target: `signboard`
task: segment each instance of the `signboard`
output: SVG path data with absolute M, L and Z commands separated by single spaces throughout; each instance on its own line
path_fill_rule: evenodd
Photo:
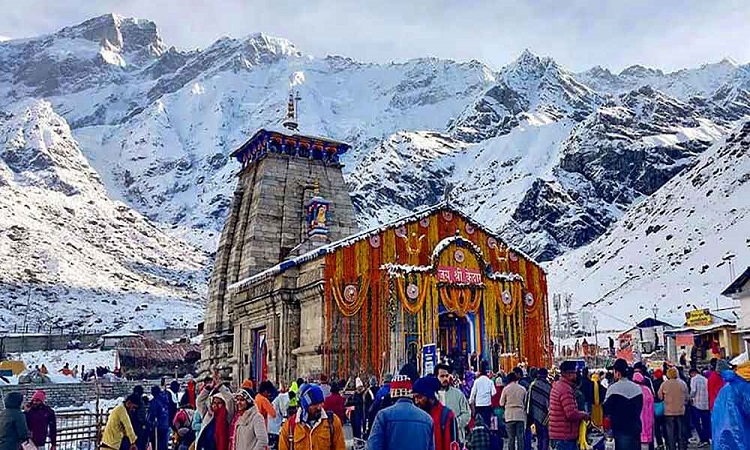
M 713 319 L 708 309 L 697 309 L 692 311 L 688 311 L 685 313 L 686 317 L 686 326 L 699 326 L 710 325 L 713 323 Z
M 437 271 L 437 276 L 438 282 L 461 284 L 481 284 L 482 280 L 482 275 L 480 270 L 448 266 L 438 266 Z
M 677 347 L 689 347 L 694 345 L 694 335 L 691 333 L 681 333 L 675 335 L 675 343 Z
M 436 365 L 437 365 L 437 349 L 436 344 L 429 344 L 422 347 L 422 376 L 426 376 L 433 373 Z
M 634 363 L 635 358 L 633 344 L 633 338 L 632 334 L 628 333 L 622 333 L 618 338 L 618 347 L 616 351 L 616 357 L 626 360 L 630 364 Z

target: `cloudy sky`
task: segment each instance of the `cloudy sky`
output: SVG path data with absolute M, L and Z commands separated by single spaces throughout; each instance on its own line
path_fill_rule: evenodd
M 526 47 L 538 54 L 551 56 L 570 69 L 582 70 L 598 64 L 616 71 L 635 63 L 671 70 L 713 62 L 729 57 L 743 63 L 750 62 L 750 2 L 742 0 L 621 0 L 538 0 L 516 1 L 494 0 L 309 0 L 304 2 L 291 0 L 116 0 L 0 0 L 0 36 L 18 38 L 53 32 L 91 17 L 111 12 L 153 20 L 160 28 L 164 42 L 182 49 L 204 47 L 222 36 L 240 37 L 259 31 L 288 38 L 304 52 L 317 56 L 339 54 L 365 61 L 388 62 L 423 56 L 433 56 L 463 60 L 477 59 L 497 68 L 511 61 Z

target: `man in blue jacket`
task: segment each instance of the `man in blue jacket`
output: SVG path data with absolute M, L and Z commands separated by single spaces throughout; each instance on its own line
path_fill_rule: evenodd
M 153 450 L 167 450 L 168 439 L 170 430 L 169 415 L 169 401 L 165 392 L 163 392 L 159 386 L 153 386 L 151 390 L 153 398 L 149 405 L 147 416 L 147 421 L 150 428 L 150 439 Z
M 435 450 L 433 423 L 431 416 L 413 404 L 412 397 L 412 384 L 409 378 L 403 375 L 398 375 L 390 382 L 390 396 L 396 403 L 378 412 L 373 425 L 368 442 L 368 450 Z

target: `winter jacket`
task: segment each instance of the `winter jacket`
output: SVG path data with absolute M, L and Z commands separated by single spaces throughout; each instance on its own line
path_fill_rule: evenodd
M 345 405 L 346 401 L 343 396 L 338 393 L 332 393 L 325 398 L 324 405 L 324 410 L 333 412 L 343 422 L 345 419 Z
M 391 406 L 380 411 L 376 417 L 368 441 L 368 450 L 403 450 L 408 449 L 435 450 L 432 418 L 427 413 L 415 406 L 409 398 L 400 398 Z M 286 450 L 284 447 L 279 450 Z
M 640 388 L 642 392 L 643 400 L 643 405 L 640 416 L 641 426 L 641 443 L 649 443 L 653 442 L 653 431 L 655 418 L 654 403 L 654 397 L 651 389 L 647 386 L 641 385 Z
M 712 371 L 708 378 L 708 384 L 709 408 L 712 412 L 714 408 L 714 404 L 719 392 L 724 385 L 725 384 L 720 373 L 719 375 L 718 371 Z
M 230 390 L 223 384 L 218 387 L 219 388 L 208 389 L 204 387 L 198 395 L 196 399 L 196 409 L 204 418 L 210 408 L 210 400 L 212 396 L 221 393 L 226 393 L 231 395 Z
M 470 432 L 466 447 L 469 450 L 491 450 L 491 437 L 489 428 L 485 425 L 481 415 L 477 415 L 474 426 Z
M 37 408 L 32 407 L 25 413 L 27 425 L 30 432 L 31 440 L 36 446 L 40 447 L 45 445 L 48 437 L 52 446 L 56 446 L 57 428 L 55 412 L 48 405 L 42 405 Z
M 604 412 L 606 416 L 610 417 L 611 426 L 614 436 L 640 436 L 642 430 L 640 417 L 643 406 L 643 394 L 640 386 L 625 377 L 610 386 L 607 391 L 604 403 Z
M 549 418 L 549 439 L 566 440 L 578 439 L 579 429 L 580 423 L 585 416 L 585 413 L 577 409 L 574 391 L 576 386 L 562 378 L 553 384 L 550 395 Z
M 120 404 L 111 411 L 102 437 L 102 444 L 112 449 L 119 449 L 124 438 L 127 437 L 131 443 L 137 443 L 137 437 L 132 425 L 126 408 L 124 404 Z
M 29 439 L 29 434 L 25 417 L 21 409 L 23 398 L 22 394 L 15 392 L 11 392 L 5 396 L 5 409 L 0 412 L 0 450 L 18 450 L 21 444 Z
M 287 415 L 287 413 L 290 403 L 289 394 L 285 392 L 279 394 L 272 403 L 272 405 L 275 411 L 275 417 L 268 420 L 268 432 L 277 436 L 280 432 L 281 426 Z
M 346 450 L 344 432 L 342 423 L 340 419 L 334 415 L 330 422 L 333 427 L 333 432 L 331 432 L 327 412 L 322 410 L 320 419 L 311 427 L 307 424 L 301 421 L 301 414 L 299 410 L 294 419 L 295 424 L 292 437 L 294 450 Z M 279 450 L 289 450 L 290 419 L 285 422 L 281 429 L 278 447 Z
M 544 425 L 548 424 L 550 397 L 552 386 L 546 379 L 537 379 L 531 383 L 525 401 L 527 414 L 529 419 Z
M 505 422 L 511 422 L 515 421 L 526 422 L 526 414 L 524 405 L 524 401 L 526 396 L 526 389 L 517 382 L 513 382 L 505 386 L 502 392 L 500 402 L 500 406 L 504 408 L 504 416 Z
M 750 400 L 750 375 L 743 376 L 730 370 L 725 370 L 721 375 L 726 384 L 720 391 L 716 399 L 711 417 L 713 449 L 720 450 L 750 450 Z
M 458 429 L 458 436 L 459 442 L 466 442 L 465 430 L 471 419 L 471 410 L 467 399 L 459 389 L 450 386 L 447 390 L 443 389 L 437 393 L 443 401 L 443 404 L 452 410 L 456 417 Z
M 458 435 L 457 424 L 454 413 L 448 408 L 437 402 L 430 412 L 433 424 L 435 446 L 436 450 L 452 450 L 454 442 L 456 445 L 458 441 Z
M 658 394 L 659 398 L 664 401 L 664 416 L 681 416 L 685 414 L 685 406 L 688 396 L 688 391 L 686 383 L 680 379 L 669 379 L 663 383 L 659 389 Z
M 268 433 L 265 426 L 264 418 L 258 413 L 257 408 L 253 406 L 244 412 L 239 418 L 236 423 L 234 432 L 235 446 L 232 450 L 265 450 L 268 443 Z
M 155 396 L 151 401 L 148 408 L 147 417 L 147 422 L 149 425 L 150 429 L 166 430 L 170 428 L 169 411 L 169 401 L 166 393 L 162 393 Z

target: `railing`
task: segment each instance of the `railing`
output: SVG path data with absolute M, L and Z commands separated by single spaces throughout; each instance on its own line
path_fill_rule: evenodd
M 97 450 L 101 437 L 109 415 L 109 412 L 102 411 L 98 413 L 93 413 L 86 409 L 68 410 L 57 412 L 57 450 Z

